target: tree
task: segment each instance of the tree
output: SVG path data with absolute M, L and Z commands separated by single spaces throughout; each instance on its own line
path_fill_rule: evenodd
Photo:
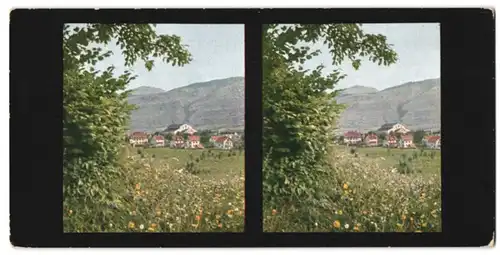
M 414 144 L 418 144 L 422 143 L 422 139 L 423 139 L 425 135 L 425 131 L 423 130 L 418 130 L 414 132 L 413 137 L 413 142 Z
M 344 107 L 336 102 L 335 97 L 339 90 L 330 91 L 344 76 L 337 68 L 327 75 L 323 75 L 324 66 L 320 65 L 313 70 L 304 70 L 304 62 L 319 54 L 321 50 L 312 50 L 307 44 L 322 42 L 327 45 L 332 58 L 332 65 L 337 66 L 349 59 L 356 70 L 360 67 L 362 57 L 368 57 L 370 61 L 388 65 L 396 62 L 396 54 L 386 42 L 385 36 L 364 33 L 359 24 L 314 24 L 284 25 L 270 24 L 263 27 L 263 95 L 263 152 L 264 156 L 263 177 L 263 194 L 265 203 L 276 204 L 298 203 L 311 200 L 316 194 L 317 183 L 325 176 L 326 159 L 333 139 L 333 133 L 336 119 Z
M 112 177 L 119 174 L 117 166 L 118 154 L 123 144 L 123 136 L 129 121 L 131 110 L 135 107 L 127 103 L 127 85 L 136 77 L 128 70 L 116 77 L 114 73 L 114 67 L 110 66 L 104 70 L 95 70 L 94 66 L 99 62 L 112 55 L 111 51 L 105 50 L 97 45 L 114 43 L 121 47 L 126 67 L 131 67 L 139 60 L 143 61 L 148 70 L 153 69 L 155 58 L 160 58 L 164 62 L 174 65 L 182 66 L 190 62 L 191 56 L 185 46 L 181 44 L 180 37 L 173 35 L 158 35 L 152 25 L 146 24 L 88 24 L 84 25 L 65 25 L 63 29 L 63 145 L 64 149 L 63 158 L 63 191 L 65 203 L 71 199 L 82 204 L 104 202 L 111 199 L 110 184 Z

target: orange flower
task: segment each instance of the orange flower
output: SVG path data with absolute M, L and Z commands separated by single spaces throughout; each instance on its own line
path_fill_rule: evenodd
M 136 191 L 137 190 L 140 190 L 140 185 L 138 182 L 135 186 Z
M 198 214 L 196 217 L 197 222 L 198 220 L 199 222 L 201 218 Z
M 341 225 L 339 220 L 335 220 L 333 224 L 334 227 L 336 228 L 340 228 L 340 224 Z
M 356 232 L 359 232 L 359 230 L 358 226 L 354 226 L 353 230 Z
M 272 210 L 272 215 L 276 215 L 277 214 L 277 210 L 275 209 Z
M 232 215 L 233 211 L 234 210 L 228 210 L 227 213 L 228 215 Z
M 222 228 L 222 223 L 220 223 L 219 225 L 218 223 L 218 228 Z
M 345 190 L 349 189 L 348 188 L 348 184 L 346 183 L 344 183 L 343 188 Z
M 151 224 L 151 228 L 156 228 L 157 226 L 157 224 L 153 223 Z

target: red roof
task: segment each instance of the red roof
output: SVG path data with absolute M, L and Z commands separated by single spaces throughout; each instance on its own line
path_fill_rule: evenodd
M 366 139 L 372 140 L 373 139 L 378 139 L 377 135 L 372 133 L 370 135 L 369 133 L 366 137 Z
M 361 133 L 354 131 L 349 131 L 345 133 L 344 136 L 344 137 L 353 138 L 361 138 Z
M 188 140 L 191 141 L 200 141 L 200 136 L 188 136 Z
M 155 136 L 154 139 L 157 140 L 164 140 L 164 137 L 162 136 Z
M 131 136 L 129 137 L 134 138 L 147 138 L 147 134 L 143 132 L 133 132 Z
M 426 141 L 430 143 L 434 143 L 441 138 L 440 137 L 440 136 L 430 136 L 426 138 L 428 140 Z
M 222 143 L 227 140 L 229 140 L 231 139 L 225 136 L 220 136 L 216 138 L 215 141 L 215 142 L 220 143 Z

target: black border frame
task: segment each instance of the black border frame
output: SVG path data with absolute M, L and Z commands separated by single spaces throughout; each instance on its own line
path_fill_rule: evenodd
M 124 9 L 34 10 L 18 9 L 11 12 L 11 28 L 10 33 L 11 55 L 10 59 L 11 137 L 10 198 L 11 242 L 17 246 L 46 247 L 208 247 L 291 246 L 295 247 L 332 246 L 485 246 L 492 240 L 495 229 L 495 145 L 495 126 L 494 15 L 492 9 L 458 9 L 174 9 L 164 10 L 144 9 L 140 10 Z M 245 24 L 245 95 L 246 193 L 245 233 L 213 233 L 191 234 L 178 233 L 90 234 L 64 234 L 62 230 L 62 177 L 60 173 L 62 136 L 61 110 L 62 62 L 62 24 L 67 23 L 81 23 L 85 22 L 116 23 L 122 22 L 151 23 L 230 23 Z M 443 184 L 443 233 L 344 233 L 340 234 L 320 233 L 262 233 L 261 168 L 262 153 L 260 144 L 262 132 L 261 79 L 261 25 L 268 23 L 335 23 L 340 22 L 382 23 L 417 22 L 440 22 L 441 28 L 442 137 L 444 141 L 442 174 Z M 481 138 L 472 146 L 466 147 L 463 139 L 478 134 Z M 25 159 L 25 144 L 41 148 Z

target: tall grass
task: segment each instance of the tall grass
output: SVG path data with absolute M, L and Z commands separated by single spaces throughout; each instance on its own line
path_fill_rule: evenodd
M 441 180 L 439 174 L 400 174 L 394 169 L 380 167 L 375 160 L 363 157 L 356 157 L 352 154 L 344 152 L 336 152 L 331 155 L 329 177 L 319 182 L 320 192 L 325 194 L 324 198 L 309 208 L 303 208 L 291 204 L 281 208 L 264 207 L 264 231 L 269 232 L 323 232 L 327 231 L 358 232 L 434 232 L 441 231 Z
M 134 155 L 130 157 L 121 159 L 121 173 L 122 177 L 109 184 L 114 194 L 118 194 L 120 198 L 106 205 L 92 204 L 74 204 L 64 205 L 64 232 L 218 232 L 241 232 L 244 228 L 244 178 L 241 174 L 222 179 L 213 179 L 201 178 L 187 172 L 181 168 L 172 168 L 166 160 L 153 158 L 143 152 L 143 155 Z

